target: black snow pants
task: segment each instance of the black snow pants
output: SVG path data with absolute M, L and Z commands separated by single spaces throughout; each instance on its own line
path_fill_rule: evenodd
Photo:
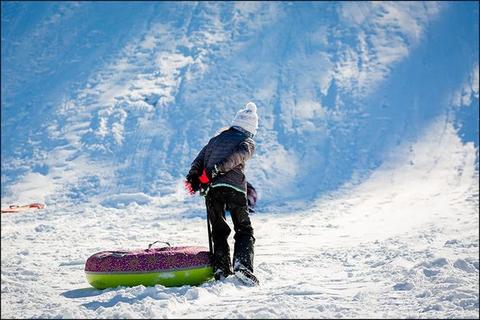
M 235 270 L 236 265 L 241 264 L 253 273 L 254 242 L 253 229 L 250 221 L 247 203 L 247 199 L 245 194 L 228 187 L 221 186 L 210 188 L 206 197 L 206 206 L 209 220 L 212 226 L 213 250 L 213 262 L 214 270 L 221 269 L 227 274 L 231 273 L 230 248 L 229 249 L 228 238 L 231 231 L 225 217 L 225 210 L 229 211 L 231 215 L 235 231 L 234 240 L 235 238 L 233 265 Z

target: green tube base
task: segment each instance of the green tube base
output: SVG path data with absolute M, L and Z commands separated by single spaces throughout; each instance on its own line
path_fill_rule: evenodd
M 212 278 L 213 276 L 213 269 L 210 265 L 206 267 L 196 268 L 173 271 L 150 272 L 142 273 L 108 273 L 86 272 L 87 281 L 94 287 L 98 289 L 102 289 L 120 286 L 135 286 L 139 285 L 150 286 L 154 286 L 158 284 L 168 287 L 174 287 L 186 285 L 198 285 Z

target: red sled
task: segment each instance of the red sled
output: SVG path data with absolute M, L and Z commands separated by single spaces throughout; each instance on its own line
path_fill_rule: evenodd
M 32 209 L 43 209 L 45 208 L 45 204 L 39 203 L 30 203 L 32 204 L 22 205 L 11 205 L 7 208 L 5 208 L 1 209 L 1 213 L 6 213 L 19 212 L 26 211 Z

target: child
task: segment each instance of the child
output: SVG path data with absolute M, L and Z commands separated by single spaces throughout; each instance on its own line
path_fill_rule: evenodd
M 235 233 L 234 237 L 235 241 L 233 263 L 233 271 L 240 279 L 253 284 L 259 283 L 253 273 L 254 242 L 253 229 L 250 221 L 247 200 L 247 185 L 244 173 L 245 163 L 254 155 L 255 145 L 253 139 L 258 127 L 257 106 L 252 102 L 248 102 L 242 110 L 238 111 L 230 128 L 213 137 L 203 148 L 192 163 L 191 168 L 186 178 L 191 190 L 196 193 L 203 186 L 207 186 L 205 193 L 208 218 L 212 226 L 214 275 L 217 280 L 222 279 L 232 274 L 228 238 L 231 230 L 225 218 L 225 208 L 229 209 L 232 219 Z

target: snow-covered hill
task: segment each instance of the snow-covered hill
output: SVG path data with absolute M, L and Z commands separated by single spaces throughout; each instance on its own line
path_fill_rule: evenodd
M 257 155 L 249 167 L 249 179 L 260 188 L 263 200 L 311 197 L 336 188 L 356 176 L 363 176 L 382 162 L 384 152 L 401 141 L 415 139 L 424 127 L 438 115 L 452 113 L 451 121 L 459 121 L 451 99 L 466 81 L 469 87 L 464 99 L 478 115 L 478 80 L 478 35 L 475 6 L 434 3 L 297 3 L 134 3 L 8 3 L 2 5 L 2 197 L 14 201 L 26 199 L 15 183 L 42 183 L 34 198 L 53 203 L 66 200 L 85 201 L 95 195 L 142 192 L 152 196 L 166 195 L 185 174 L 193 157 L 215 132 L 232 121 L 235 112 L 249 99 L 259 104 L 260 124 Z M 464 125 L 479 128 L 473 119 L 462 119 Z
M 2 215 L 2 317 L 9 317 L 268 317 L 478 317 L 478 295 L 479 45 L 479 2 L 1 2 L 1 204 L 46 202 L 47 210 L 19 215 Z M 179 244 L 207 244 L 203 200 L 186 196 L 181 183 L 194 156 L 213 134 L 231 122 L 237 110 L 250 100 L 256 102 L 260 119 L 256 154 L 247 166 L 247 178 L 259 191 L 259 207 L 253 219 L 257 241 L 256 269 L 263 286 L 255 289 L 244 288 L 232 281 L 174 289 L 142 287 L 100 291 L 87 288 L 82 269 L 85 259 L 98 250 L 140 247 L 159 239 Z

